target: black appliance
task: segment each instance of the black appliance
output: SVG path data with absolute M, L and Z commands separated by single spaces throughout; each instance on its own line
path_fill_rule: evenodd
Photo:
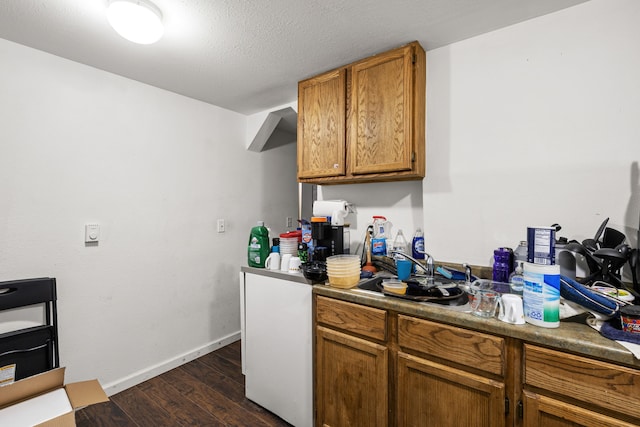
M 344 253 L 344 226 L 332 225 L 328 222 L 312 222 L 312 238 L 314 242 L 314 248 L 313 259 L 319 261 L 324 261 L 327 256 L 338 255 Z

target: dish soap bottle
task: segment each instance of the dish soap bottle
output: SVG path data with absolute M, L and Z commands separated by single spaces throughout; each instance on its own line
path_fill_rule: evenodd
M 509 282 L 512 293 L 522 295 L 524 286 L 523 263 L 523 261 L 516 261 L 516 266 L 514 271 L 509 277 Z
M 256 226 L 251 229 L 248 245 L 248 264 L 250 267 L 265 268 L 265 261 L 269 254 L 269 235 L 268 230 L 264 225 L 264 221 L 258 221 Z
M 413 258 L 418 259 L 424 259 L 425 256 L 424 251 L 424 235 L 421 228 L 417 228 L 412 241 L 412 254 Z

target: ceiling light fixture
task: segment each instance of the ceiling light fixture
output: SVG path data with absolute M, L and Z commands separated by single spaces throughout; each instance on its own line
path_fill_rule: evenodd
M 110 0 L 108 5 L 107 14 L 108 21 L 118 34 L 130 41 L 140 44 L 151 44 L 156 42 L 162 37 L 164 30 L 162 22 L 162 14 L 159 8 L 149 0 Z

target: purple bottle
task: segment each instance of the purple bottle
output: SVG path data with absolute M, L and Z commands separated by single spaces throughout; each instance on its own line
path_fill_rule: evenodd
M 509 248 L 501 248 L 494 250 L 494 262 L 492 275 L 493 281 L 505 283 L 509 283 L 509 277 L 512 272 L 513 260 L 513 251 Z

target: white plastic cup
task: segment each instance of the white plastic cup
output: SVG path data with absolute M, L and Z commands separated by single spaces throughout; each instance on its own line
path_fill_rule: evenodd
M 300 272 L 301 260 L 300 258 L 296 256 L 297 257 L 291 257 L 290 259 L 289 266 L 289 270 L 288 268 L 289 273 L 296 273 Z
M 511 294 L 502 294 L 498 302 L 499 311 L 498 318 L 504 322 L 514 324 L 525 324 L 522 299 L 519 295 Z
M 280 254 L 277 252 L 271 252 L 265 261 L 265 268 L 271 270 L 278 270 L 280 267 L 281 263 Z
M 281 257 L 281 263 L 280 270 L 284 272 L 288 272 L 289 268 L 290 261 L 292 257 L 292 255 L 290 254 L 283 254 Z

